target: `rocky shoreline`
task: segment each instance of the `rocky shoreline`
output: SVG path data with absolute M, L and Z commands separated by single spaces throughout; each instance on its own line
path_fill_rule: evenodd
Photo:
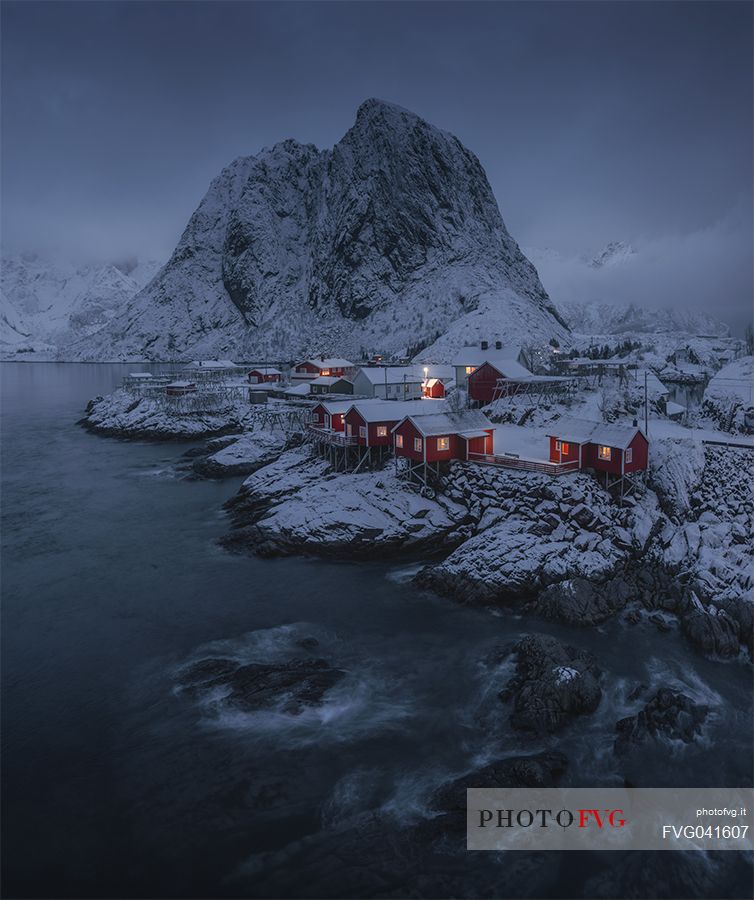
M 418 586 L 466 603 L 523 610 L 568 625 L 593 626 L 622 614 L 630 624 L 645 618 L 664 631 L 677 619 L 685 636 L 705 654 L 725 659 L 737 656 L 742 645 L 754 652 L 754 550 L 744 536 L 754 530 L 754 496 L 744 473 L 752 469 L 748 451 L 716 447 L 687 449 L 670 441 L 661 461 L 650 471 L 647 485 L 619 505 L 587 472 L 557 479 L 531 473 L 454 462 L 431 500 L 398 480 L 391 469 L 354 475 L 335 473 L 305 445 L 282 453 L 271 463 L 256 470 L 227 505 L 233 528 L 221 541 L 226 547 L 265 556 L 300 554 L 356 559 L 424 553 L 439 559 L 423 567 L 415 578 Z
M 724 659 L 737 657 L 743 645 L 754 657 L 754 468 L 750 451 L 668 439 L 655 441 L 646 484 L 620 504 L 586 472 L 555 479 L 543 474 L 454 462 L 438 483 L 433 497 L 426 496 L 397 478 L 392 467 L 355 474 L 334 473 L 299 434 L 256 428 L 246 403 L 212 416 L 167 416 L 160 405 L 122 390 L 90 402 L 83 425 L 99 434 L 154 440 L 208 438 L 205 446 L 188 451 L 184 468 L 191 478 L 246 477 L 239 491 L 226 505 L 232 528 L 220 541 L 229 550 L 265 556 L 305 555 L 358 560 L 399 557 L 428 562 L 415 576 L 417 586 L 468 604 L 521 610 L 567 625 L 594 626 L 620 615 L 631 625 L 645 618 L 664 631 L 677 621 L 684 636 L 706 655 Z

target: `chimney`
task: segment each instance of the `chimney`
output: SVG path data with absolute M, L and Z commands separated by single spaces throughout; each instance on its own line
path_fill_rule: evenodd
M 502 348 L 502 342 L 498 340 L 498 341 L 495 342 L 495 349 L 497 350 L 501 350 Z
M 486 340 L 482 340 L 480 346 L 482 350 L 487 350 L 488 348 L 488 343 Z
M 632 423 L 633 427 L 638 427 L 638 420 L 635 418 L 634 418 Z

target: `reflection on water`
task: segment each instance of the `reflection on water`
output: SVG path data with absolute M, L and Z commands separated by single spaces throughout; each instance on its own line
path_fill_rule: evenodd
M 401 830 L 423 820 L 432 791 L 443 781 L 502 756 L 557 748 L 569 757 L 568 784 L 614 783 L 623 778 L 612 752 L 614 722 L 640 709 L 641 701 L 627 699 L 635 686 L 671 684 L 714 708 L 705 741 L 655 754 L 643 763 L 644 784 L 746 784 L 751 772 L 751 687 L 745 664 L 716 665 L 693 654 L 678 636 L 611 623 L 598 630 L 579 630 L 466 608 L 416 591 L 409 582 L 415 567 L 288 560 L 265 561 L 225 554 L 214 542 L 226 526 L 221 506 L 240 482 L 184 482 L 173 467 L 186 445 L 125 442 L 94 437 L 75 425 L 87 400 L 116 386 L 128 365 L 3 364 L 3 626 L 4 853 L 8 896 L 207 896 L 504 895 L 511 860 L 468 858 L 457 840 L 442 857 L 419 848 L 412 868 L 399 865 Z M 593 652 L 606 672 L 599 711 L 562 734 L 541 739 L 512 732 L 497 694 L 511 673 L 511 660 L 492 663 L 492 651 L 535 629 L 554 634 Z M 223 692 L 199 695 L 177 689 L 177 674 L 201 659 L 223 657 L 240 663 L 283 662 L 303 654 L 299 640 L 315 639 L 316 654 L 347 673 L 318 706 L 297 716 L 274 709 L 237 712 L 222 702 Z M 556 875 L 544 877 L 542 865 L 529 869 L 531 896 L 580 896 L 598 884 L 608 861 L 561 859 Z M 729 867 L 710 884 L 745 897 L 751 870 Z

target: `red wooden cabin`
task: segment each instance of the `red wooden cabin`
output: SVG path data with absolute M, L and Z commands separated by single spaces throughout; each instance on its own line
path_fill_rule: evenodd
M 424 416 L 406 416 L 392 429 L 394 454 L 416 462 L 434 463 L 454 459 L 467 459 L 469 453 L 493 453 L 493 426 L 481 412 L 465 411 L 458 413 L 441 413 Z
M 430 378 L 423 383 L 423 394 L 425 398 L 440 399 L 445 398 L 446 394 L 445 384 L 439 378 Z
M 357 402 L 352 405 L 345 416 L 345 429 L 348 436 L 354 438 L 359 445 L 370 447 L 392 447 L 392 429 L 400 420 L 409 415 L 423 416 L 437 412 L 437 408 L 445 405 L 423 400 L 403 401 L 383 401 L 370 399 L 366 401 Z
M 339 358 L 322 358 L 318 360 L 314 359 L 302 361 L 294 366 L 291 377 L 298 380 L 309 380 L 320 376 L 341 378 L 347 375 L 353 367 L 353 363 L 347 360 Z
M 343 401 L 341 402 L 322 402 L 318 403 L 312 408 L 311 415 L 311 424 L 319 428 L 331 429 L 336 432 L 344 432 L 344 418 L 345 414 L 351 405 L 351 401 Z
M 550 462 L 579 461 L 579 468 L 590 468 L 616 475 L 627 474 L 647 470 L 649 441 L 637 425 L 603 424 L 576 420 L 557 422 L 554 431 L 548 435 L 550 443 Z
M 467 381 L 469 399 L 480 403 L 488 403 L 492 401 L 499 384 L 501 388 L 496 396 L 514 395 L 520 388 L 520 384 L 516 383 L 516 379 L 530 377 L 531 373 L 517 361 L 508 359 L 492 362 L 486 361 L 469 374 Z M 513 380 L 507 389 L 504 383 L 507 378 Z
M 282 378 L 282 374 L 278 369 L 270 367 L 261 367 L 250 370 L 247 374 L 248 381 L 253 384 L 270 383 L 280 382 Z

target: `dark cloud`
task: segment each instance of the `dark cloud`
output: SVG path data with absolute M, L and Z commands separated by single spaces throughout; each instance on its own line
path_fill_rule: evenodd
M 35 247 L 50 242 L 87 253 L 167 255 L 212 177 L 235 156 L 249 154 L 288 136 L 330 147 L 350 125 L 359 102 L 372 95 L 400 103 L 455 134 L 482 159 L 511 232 L 524 245 L 554 247 L 567 257 L 619 238 L 668 251 L 655 273 L 663 288 L 643 292 L 672 297 L 679 302 L 706 302 L 688 283 L 726 284 L 726 308 L 742 322 L 751 308 L 752 124 L 752 5 L 738 2 L 614 3 L 122 3 L 6 2 L 2 4 L 3 235 L 5 243 Z M 722 270 L 699 272 L 701 258 Z

